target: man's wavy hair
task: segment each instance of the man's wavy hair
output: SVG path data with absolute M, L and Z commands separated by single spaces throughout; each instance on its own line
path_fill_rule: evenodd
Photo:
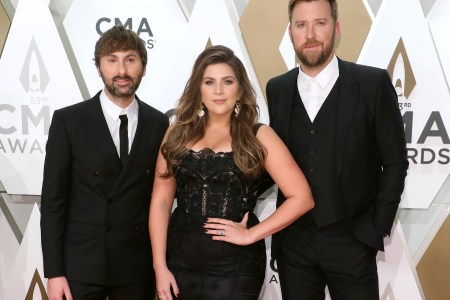
M 193 145 L 203 137 L 208 120 L 208 111 L 204 107 L 205 115 L 200 119 L 196 112 L 202 107 L 201 92 L 201 85 L 206 68 L 211 65 L 223 63 L 228 65 L 233 70 L 239 85 L 240 103 L 240 112 L 238 116 L 232 113 L 230 132 L 232 139 L 232 147 L 234 163 L 248 178 L 256 178 L 263 172 L 266 150 L 256 137 L 253 130 L 259 116 L 255 93 L 247 74 L 244 66 L 232 50 L 224 46 L 218 45 L 207 48 L 199 55 L 194 64 L 191 75 L 185 87 L 174 113 L 175 119 L 173 126 L 167 140 L 161 147 L 162 153 L 167 162 L 167 172 L 161 176 L 166 177 L 174 176 L 182 158 L 189 151 L 189 147 Z
M 308 2 L 319 1 L 317 0 L 290 0 L 288 6 L 288 15 L 290 23 L 292 20 L 292 16 L 294 7 L 298 4 L 302 2 Z M 338 18 L 338 14 L 337 1 L 335 0 L 326 0 L 329 2 L 331 10 L 332 18 L 334 22 L 335 23 L 336 23 Z
M 95 46 L 94 57 L 95 64 L 97 68 L 100 67 L 100 61 L 101 57 L 105 56 L 118 51 L 122 51 L 135 50 L 138 52 L 142 62 L 142 66 L 145 68 L 147 64 L 147 51 L 145 46 L 145 42 L 134 32 L 125 28 L 124 26 L 120 25 L 116 25 L 111 28 L 102 34 Z

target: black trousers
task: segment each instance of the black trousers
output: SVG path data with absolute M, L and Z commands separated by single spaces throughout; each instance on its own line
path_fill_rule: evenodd
M 277 263 L 283 300 L 292 300 L 309 299 L 314 300 L 325 299 L 325 286 L 327 286 L 332 300 L 362 300 L 372 300 L 379 299 L 378 274 L 377 275 L 376 255 L 377 251 L 356 240 L 347 227 L 346 223 L 342 221 L 319 229 L 312 220 L 301 225 L 295 224 L 287 230 L 277 255 Z
M 104 299 L 113 300 L 153 300 L 155 296 L 155 282 L 141 283 L 137 283 L 111 286 L 91 284 L 83 283 L 81 282 L 69 281 L 69 286 L 74 300 L 106 300 Z

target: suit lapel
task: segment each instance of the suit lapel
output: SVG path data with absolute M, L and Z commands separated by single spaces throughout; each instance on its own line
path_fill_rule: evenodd
M 118 154 L 110 132 L 103 113 L 101 106 L 99 96 L 100 92 L 90 100 L 86 100 L 90 102 L 89 109 L 87 117 L 87 127 L 93 138 L 95 144 L 97 148 L 100 155 L 105 155 L 110 158 L 111 163 L 111 167 L 115 173 L 119 174 L 122 168 Z
M 290 143 L 290 122 L 292 114 L 292 105 L 294 100 L 297 87 L 298 67 L 287 73 L 286 79 L 281 87 L 280 96 L 278 101 L 282 103 L 279 107 L 280 112 L 277 116 L 283 116 L 279 120 L 276 128 L 280 128 L 279 133 L 285 136 L 280 136 L 285 142 L 288 146 Z
M 147 115 L 147 111 L 144 110 L 143 106 L 141 101 L 136 97 L 138 104 L 139 108 L 138 113 L 138 122 L 134 139 L 131 147 L 130 154 L 130 162 L 134 156 L 138 155 L 138 151 L 143 149 L 145 142 L 150 142 L 150 136 L 145 136 L 144 132 L 151 134 L 149 118 Z
M 147 159 L 140 154 L 147 153 L 148 144 L 151 143 L 151 119 L 149 115 L 142 102 L 136 96 L 136 101 L 137 99 L 139 108 L 138 110 L 138 122 L 135 135 L 131 147 L 129 155 L 128 163 L 124 166 L 121 173 L 116 185 L 111 192 L 111 196 L 112 195 L 117 192 L 118 188 L 123 187 L 123 180 L 125 180 L 129 177 L 127 172 L 133 171 L 136 163 L 141 163 L 143 159 Z
M 337 123 L 337 137 L 336 144 L 337 166 L 338 178 L 341 172 L 345 150 L 346 143 L 354 112 L 358 97 L 358 85 L 350 69 L 350 64 L 338 59 L 339 63 L 339 77 L 338 81 L 339 85 L 339 93 Z

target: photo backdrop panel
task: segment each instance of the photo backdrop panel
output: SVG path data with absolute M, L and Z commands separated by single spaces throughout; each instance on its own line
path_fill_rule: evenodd
M 436 1 L 436 3 L 428 16 L 430 27 L 431 32 L 433 36 L 438 54 L 445 74 L 448 87 L 450 90 L 450 44 L 449 40 L 450 34 L 450 20 L 449 16 L 450 8 L 450 1 L 440 0 L 441 1 Z
M 101 34 L 116 24 L 121 24 L 137 33 L 145 42 L 148 54 L 148 62 L 146 74 L 142 81 L 137 94 L 141 100 L 148 103 L 161 111 L 166 112 L 174 107 L 175 102 L 181 94 L 180 81 L 186 81 L 187 77 L 178 75 L 177 68 L 181 68 L 185 65 L 191 66 L 190 61 L 183 61 L 181 65 L 174 66 L 175 55 L 182 55 L 190 47 L 189 43 L 185 44 L 179 43 L 186 31 L 187 21 L 180 6 L 176 0 L 161 1 L 157 0 L 134 0 L 131 5 L 123 5 L 123 1 L 117 0 L 100 0 L 96 1 L 80 0 L 72 3 L 64 20 L 64 26 L 81 72 L 91 97 L 104 87 L 93 60 L 95 44 Z M 172 96 L 166 94 L 166 90 L 176 90 L 176 94 Z
M 388 69 L 391 76 L 399 98 L 399 104 L 404 120 L 410 166 L 406 182 L 406 186 L 401 205 L 402 208 L 428 208 L 449 174 L 450 152 L 449 146 L 450 140 L 446 128 L 450 128 L 450 99 L 448 90 L 439 57 L 419 0 L 385 0 L 380 8 L 358 61 L 360 63 Z
M 3 299 L 3 294 L 9 280 L 14 260 L 18 252 L 20 244 L 16 238 L 3 211 L 3 205 L 0 205 L 0 235 L 1 239 L 0 248 L 0 299 Z M 4 200 L 0 199 L 0 202 Z
M 43 271 L 42 252 L 40 238 L 40 213 L 37 204 L 35 204 L 26 230 L 21 244 L 17 254 L 6 285 L 3 294 L 4 300 L 14 299 L 37 300 L 48 300 L 46 292 L 46 286 L 47 282 L 44 278 Z
M 0 22 L 6 22 L 7 29 L 0 23 L 0 41 L 3 45 L 0 60 L 0 109 L 0 180 L 10 195 L 39 195 L 42 178 L 42 166 L 45 153 L 44 148 L 52 113 L 55 109 L 82 101 L 79 84 L 84 80 L 83 94 L 91 96 L 103 87 L 92 59 L 95 43 L 101 33 L 118 22 L 136 31 L 145 42 L 149 55 L 147 73 L 138 92 L 141 99 L 164 112 L 169 112 L 176 104 L 198 54 L 209 45 L 224 44 L 232 48 L 243 61 L 256 90 L 261 111 L 261 121 L 268 122 L 264 93 L 266 80 L 296 66 L 298 62 L 287 34 L 287 0 L 184 0 L 180 1 L 134 0 L 125 6 L 122 1 L 52 0 L 0 0 Z M 450 0 L 338 0 L 343 33 L 337 44 L 337 53 L 341 58 L 388 69 L 398 93 L 407 136 L 410 167 L 402 207 L 410 209 L 420 208 L 413 225 L 421 222 L 449 173 L 450 150 L 447 130 L 450 110 L 449 103 L 450 20 L 447 15 L 450 5 Z M 8 298 L 45 299 L 42 289 L 45 284 L 40 267 L 40 240 L 36 238 L 39 224 L 34 209 L 19 250 L 0 245 L 0 249 L 14 265 L 0 265 L 0 291 L 8 285 Z M 381 299 L 420 299 L 420 287 L 400 223 L 396 223 L 391 238 L 386 240 L 386 252 L 378 255 Z M 415 252 L 425 252 L 420 278 L 427 281 L 428 292 L 437 288 L 433 276 L 445 277 L 446 272 L 438 268 L 432 270 L 430 261 L 439 254 L 439 264 L 444 267 L 450 260 L 450 254 L 439 252 L 442 234 L 438 234 L 428 251 L 420 249 Z M 261 300 L 281 299 L 276 264 L 268 258 L 266 282 L 261 294 Z M 259 205 L 257 211 L 263 219 L 275 209 L 275 196 L 270 194 Z M 431 236 L 408 234 L 407 239 L 423 239 L 414 243 L 426 247 Z M 58 27 L 61 38 L 54 24 L 63 19 L 64 30 Z M 5 226 L 11 226 L 0 219 L 0 231 L 5 232 Z M 8 32 L 7 37 L 1 38 L 2 29 Z M 270 258 L 270 237 L 266 242 Z M 6 2 L 9 16 L 3 12 Z M 62 47 L 61 39 L 70 41 Z M 449 293 L 443 290 L 443 297 L 450 297 Z M 7 282 L 16 287 L 13 293 Z M 82 77 L 75 80 L 74 73 Z
M 7 35 L 8 32 L 10 27 L 11 22 L 3 5 L 0 4 L 0 58 L 2 52 Z
M 40 195 L 41 191 L 43 163 L 45 155 L 45 147 L 52 114 L 54 110 L 82 100 L 73 73 L 52 18 L 46 0 L 21 0 L 17 7 L 8 37 L 0 61 L 0 122 L 0 179 L 6 190 L 10 194 Z

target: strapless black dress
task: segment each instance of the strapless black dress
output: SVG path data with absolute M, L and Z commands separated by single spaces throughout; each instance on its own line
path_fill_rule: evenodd
M 218 217 L 240 222 L 246 212 L 250 212 L 249 216 L 248 227 L 252 227 L 259 222 L 257 218 L 253 213 L 257 200 L 260 181 L 247 179 L 239 169 L 234 165 L 232 152 L 222 152 L 216 153 L 209 149 L 205 149 L 198 152 L 190 150 L 183 158 L 176 174 L 177 188 L 176 196 L 177 200 L 177 207 L 172 214 L 169 225 L 168 236 L 167 258 L 169 269 L 173 272 L 180 290 L 181 300 L 219 300 L 258 299 L 264 279 L 266 260 L 266 254 L 264 240 L 247 246 L 239 246 L 224 242 L 212 240 L 210 235 L 206 234 L 203 225 L 208 217 Z

